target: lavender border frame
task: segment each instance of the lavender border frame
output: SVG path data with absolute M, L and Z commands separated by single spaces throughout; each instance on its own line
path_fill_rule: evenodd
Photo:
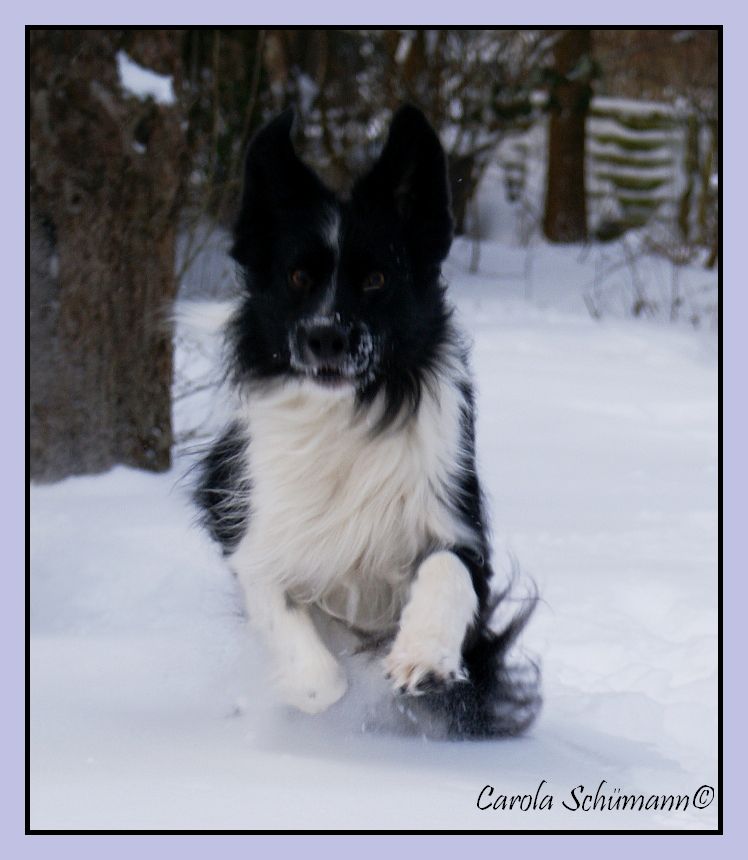
M 488 853 L 513 851 L 529 857 L 552 849 L 554 855 L 582 857 L 604 854 L 611 860 L 629 857 L 633 850 L 646 856 L 677 849 L 680 860 L 704 856 L 705 851 L 733 857 L 747 844 L 741 813 L 741 763 L 745 761 L 745 735 L 739 731 L 747 699 L 737 675 L 747 641 L 739 613 L 746 596 L 746 584 L 737 574 L 748 558 L 737 536 L 746 519 L 741 502 L 742 483 L 748 478 L 744 440 L 748 434 L 748 408 L 740 396 L 741 368 L 748 366 L 748 340 L 739 329 L 748 316 L 748 291 L 738 281 L 740 208 L 746 194 L 746 166 L 740 159 L 748 131 L 748 123 L 738 105 L 744 90 L 745 66 L 742 62 L 748 14 L 721 0 L 705 5 L 688 0 L 657 4 L 636 0 L 627 1 L 625 15 L 595 2 L 575 2 L 560 7 L 549 0 L 537 0 L 521 17 L 484 0 L 460 0 L 455 14 L 448 8 L 422 10 L 398 0 L 377 0 L 370 11 L 339 0 L 286 0 L 268 13 L 232 8 L 232 0 L 214 0 L 203 10 L 149 0 L 130 0 L 124 9 L 104 9 L 92 0 L 68 0 L 64 5 L 47 0 L 30 0 L 22 7 L 2 11 L 0 60 L 5 91 L 6 132 L 0 140 L 5 193 L 2 208 L 2 233 L 19 252 L 5 255 L 10 268 L 0 349 L 3 355 L 3 390 L 9 414 L 2 426 L 5 487 L 0 497 L 10 552 L 6 556 L 6 598 L 2 603 L 2 641 L 7 695 L 0 716 L 3 761 L 0 842 L 6 856 L 32 858 L 54 855 L 56 859 L 98 857 L 103 851 L 113 860 L 137 854 L 146 858 L 174 851 L 184 860 L 204 856 L 207 851 L 217 857 L 244 857 L 249 851 L 282 858 L 300 851 L 313 858 L 347 857 L 353 851 L 361 860 L 418 849 L 438 860 L 468 848 Z M 500 15 L 502 27 L 558 24 L 561 16 L 563 25 L 723 25 L 723 166 L 729 183 L 724 190 L 723 275 L 723 451 L 728 467 L 724 472 L 723 500 L 725 610 L 724 615 L 724 732 L 726 755 L 723 790 L 724 834 L 705 844 L 698 835 L 501 835 L 481 835 L 387 836 L 24 836 L 24 678 L 19 652 L 24 629 L 23 570 L 25 522 L 19 496 L 27 487 L 20 451 L 26 441 L 20 416 L 25 414 L 25 388 L 17 369 L 26 353 L 24 293 L 15 287 L 25 276 L 25 220 L 20 214 L 26 191 L 20 165 L 26 160 L 23 148 L 25 50 L 24 25 L 66 25 L 95 23 L 103 25 L 147 24 L 234 24 L 395 25 L 482 25 Z

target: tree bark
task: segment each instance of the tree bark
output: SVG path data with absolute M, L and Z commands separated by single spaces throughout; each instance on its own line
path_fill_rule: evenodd
M 460 156 L 449 153 L 448 158 L 451 204 L 454 221 L 455 235 L 461 236 L 465 234 L 468 205 L 473 198 L 477 188 L 478 172 L 475 155 L 471 154 Z
M 50 481 L 72 474 L 104 471 L 116 463 L 157 471 L 169 468 L 172 438 L 171 417 L 172 345 L 170 310 L 175 291 L 174 258 L 178 205 L 187 165 L 186 152 L 178 107 L 137 98 L 121 90 L 115 53 L 124 47 L 134 60 L 161 73 L 179 74 L 181 32 L 33 30 L 30 35 L 31 170 L 30 399 L 31 477 Z
M 585 127 L 588 108 L 592 92 L 590 83 L 592 71 L 591 48 L 591 34 L 589 29 L 563 31 L 555 46 L 551 88 L 546 198 L 543 228 L 544 234 L 550 241 L 564 243 L 585 241 L 587 237 L 587 223 L 585 177 Z

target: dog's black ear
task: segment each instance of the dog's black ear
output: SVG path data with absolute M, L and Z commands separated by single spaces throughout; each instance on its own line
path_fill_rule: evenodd
M 330 194 L 315 173 L 299 159 L 292 144 L 291 135 L 295 117 L 294 108 L 287 108 L 257 132 L 249 145 L 245 163 L 243 194 L 238 217 L 234 229 L 234 242 L 230 255 L 243 266 L 251 266 L 267 252 L 269 235 L 277 228 L 279 220 L 293 208 L 303 206 Z
M 438 266 L 446 256 L 451 245 L 453 228 L 446 157 L 438 136 L 422 112 L 412 105 L 405 105 L 398 110 L 393 118 L 386 143 L 378 159 L 368 173 L 355 186 L 353 196 L 364 204 L 386 207 L 394 210 L 403 225 L 408 243 L 425 264 Z

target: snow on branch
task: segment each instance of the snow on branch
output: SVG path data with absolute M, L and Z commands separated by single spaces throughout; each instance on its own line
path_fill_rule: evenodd
M 124 51 L 120 50 L 116 56 L 120 81 L 124 90 L 138 98 L 143 99 L 150 97 L 154 99 L 157 103 L 169 105 L 175 103 L 175 98 L 171 76 L 159 74 L 134 62 Z

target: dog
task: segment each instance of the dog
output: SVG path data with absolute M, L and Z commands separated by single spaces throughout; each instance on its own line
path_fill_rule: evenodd
M 241 273 L 243 296 L 227 327 L 229 377 L 237 395 L 236 417 L 203 458 L 194 495 L 202 520 L 242 585 L 250 621 L 264 642 L 278 693 L 286 703 L 312 715 L 324 711 L 344 696 L 348 683 L 341 665 L 321 637 L 315 617 L 334 618 L 382 656 L 381 667 L 397 699 L 419 714 L 439 719 L 447 737 L 476 738 L 518 734 L 531 724 L 540 706 L 537 671 L 509 663 L 508 652 L 532 612 L 534 599 L 525 600 L 499 631 L 490 626 L 497 603 L 507 603 L 507 592 L 491 595 L 492 574 L 484 503 L 475 464 L 474 399 L 466 346 L 447 300 L 440 271 L 453 237 L 447 162 L 440 140 L 422 112 L 407 104 L 395 113 L 381 154 L 345 197 L 334 194 L 298 156 L 292 144 L 293 109 L 281 113 L 254 136 L 246 157 L 244 186 L 231 254 Z

